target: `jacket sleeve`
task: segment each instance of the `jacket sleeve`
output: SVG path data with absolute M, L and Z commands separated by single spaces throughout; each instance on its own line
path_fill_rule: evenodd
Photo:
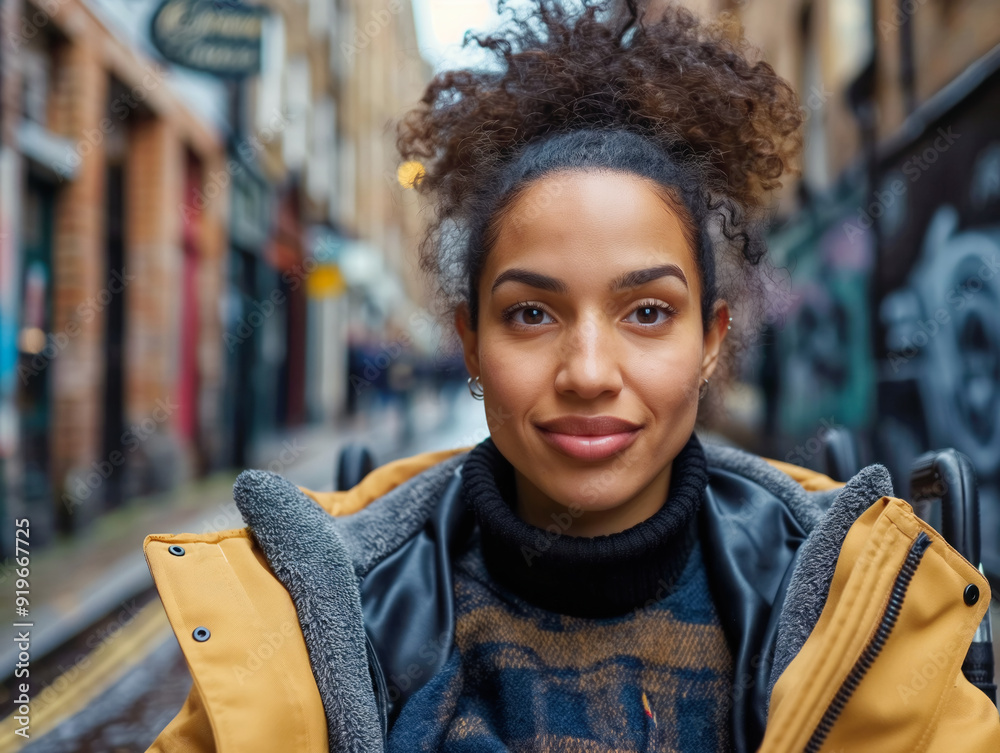
M 216 749 L 214 736 L 207 713 L 196 685 L 192 685 L 187 699 L 175 717 L 159 735 L 145 753 L 215 753 Z

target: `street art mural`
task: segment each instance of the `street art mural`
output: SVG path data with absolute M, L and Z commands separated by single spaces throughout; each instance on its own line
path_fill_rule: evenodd
M 875 279 L 878 374 L 878 418 L 873 427 L 880 460 L 887 464 L 895 477 L 905 479 L 914 457 L 927 450 L 953 447 L 968 455 L 976 468 L 982 512 L 985 569 L 994 579 L 1000 575 L 1000 286 L 1000 143 L 993 123 L 1000 99 L 1000 77 L 993 75 L 925 129 L 920 136 L 883 163 L 877 197 L 894 196 L 877 219 L 881 240 Z
M 801 435 L 833 425 L 860 427 L 867 421 L 872 409 L 872 371 L 870 354 L 868 284 L 873 259 L 870 236 L 862 231 L 853 237 L 845 234 L 839 224 L 833 222 L 810 246 L 808 253 L 795 260 L 791 283 L 799 305 L 780 335 L 781 349 L 784 353 L 782 375 L 781 425 L 786 434 Z
M 758 380 L 766 404 L 762 445 L 777 458 L 826 471 L 822 444 L 830 427 L 844 428 L 856 439 L 861 463 L 881 462 L 890 469 L 898 495 L 908 496 L 912 462 L 925 451 L 952 447 L 968 455 L 976 469 L 982 514 L 983 565 L 994 583 L 1000 583 L 1000 145 L 994 114 L 1000 110 L 1000 73 L 994 73 L 926 107 L 878 157 L 874 189 L 866 189 L 862 172 L 855 172 L 837 187 L 837 196 L 817 201 L 770 237 L 774 262 L 789 272 L 789 307 L 781 319 L 770 323 Z
M 938 208 L 928 226 L 918 264 L 913 269 L 905 287 L 886 296 L 879 310 L 886 331 L 885 382 L 914 380 L 927 435 L 936 445 L 955 446 L 968 454 L 984 480 L 995 477 L 1000 466 L 1000 350 L 1000 226 L 960 231 L 958 212 L 947 203 Z
M 856 190 L 825 206 L 822 210 L 771 239 L 771 252 L 776 264 L 788 270 L 790 277 L 789 309 L 770 326 L 774 346 L 769 355 L 772 364 L 764 371 L 774 375 L 761 381 L 769 412 L 768 433 L 780 438 L 768 450 L 781 459 L 825 471 L 821 449 L 829 429 L 845 429 L 860 437 L 867 429 L 874 411 L 875 379 L 871 340 L 870 282 L 874 261 L 874 247 L 871 230 L 860 227 L 851 210 L 860 199 L 861 192 Z

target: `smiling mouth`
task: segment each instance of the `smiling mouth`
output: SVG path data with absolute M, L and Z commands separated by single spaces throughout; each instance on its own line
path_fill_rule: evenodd
M 550 445 L 563 454 L 575 459 L 589 461 L 597 461 L 604 460 L 621 452 L 635 442 L 642 427 L 602 434 L 573 434 L 546 429 L 539 426 L 538 430 L 541 435 Z

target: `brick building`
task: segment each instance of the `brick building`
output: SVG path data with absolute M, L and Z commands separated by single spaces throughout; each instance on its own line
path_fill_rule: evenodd
M 418 51 L 410 0 L 388 0 L 384 3 L 272 0 L 263 35 L 265 55 L 261 74 L 243 81 L 238 96 L 240 146 L 254 142 L 275 111 L 285 118 L 275 137 L 257 143 L 258 180 L 234 181 L 252 195 L 264 189 L 272 206 L 272 228 L 267 237 L 234 229 L 230 255 L 230 286 L 244 314 L 231 317 L 225 325 L 230 367 L 225 407 L 231 462 L 242 466 L 256 437 L 304 421 L 327 421 L 342 414 L 348 404 L 347 359 L 349 329 L 361 327 L 375 340 L 387 340 L 391 316 L 406 317 L 423 295 L 413 264 L 420 225 L 415 197 L 398 183 L 392 121 L 417 99 L 431 73 Z M 267 316 L 259 327 L 247 327 L 246 318 L 273 297 L 280 298 L 274 316 Z M 378 272 L 371 276 L 350 273 L 357 265 Z M 257 364 L 253 382 L 248 381 L 246 364 Z
M 29 513 L 40 540 L 57 530 L 70 531 L 132 496 L 167 488 L 181 480 L 224 465 L 244 466 L 255 442 L 306 421 L 333 421 L 347 404 L 347 335 L 351 318 L 360 318 L 374 338 L 387 337 L 389 297 L 399 313 L 421 292 L 411 265 L 419 228 L 415 200 L 395 180 L 396 161 L 390 120 L 415 101 L 430 73 L 418 53 L 410 2 L 390 0 L 383 7 L 357 3 L 271 1 L 262 32 L 262 65 L 258 74 L 229 82 L 166 62 L 149 41 L 149 23 L 159 0 L 0 0 L 0 333 L 0 499 L 8 520 Z M 360 258 L 376 276 L 347 274 Z
M 40 540 L 55 529 L 70 530 L 135 493 L 159 489 L 194 471 L 204 452 L 212 448 L 212 413 L 222 386 L 218 305 L 226 240 L 224 195 L 186 213 L 182 208 L 207 174 L 224 164 L 224 137 L 219 125 L 190 103 L 211 96 L 212 83 L 182 77 L 144 53 L 98 4 L 66 0 L 52 3 L 3 2 L 2 145 L 5 294 L 12 292 L 3 327 L 15 337 L 16 357 L 8 355 L 4 374 L 6 517 L 28 513 Z

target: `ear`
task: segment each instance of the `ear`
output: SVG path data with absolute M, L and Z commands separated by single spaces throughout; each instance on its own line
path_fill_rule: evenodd
M 471 327 L 470 314 L 467 303 L 463 302 L 455 310 L 455 326 L 462 343 L 465 364 L 470 376 L 474 378 L 481 375 L 478 347 L 478 332 Z
M 722 344 L 729 330 L 729 324 L 730 310 L 726 301 L 722 300 L 716 302 L 713 312 L 710 326 L 705 333 L 704 338 L 702 369 L 702 377 L 709 379 L 717 367 Z

